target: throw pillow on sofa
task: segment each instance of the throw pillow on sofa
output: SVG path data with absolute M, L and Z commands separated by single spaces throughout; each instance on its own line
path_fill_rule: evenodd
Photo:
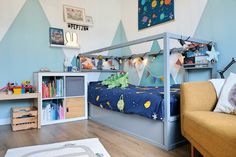
M 225 79 L 212 79 L 210 80 L 209 80 L 213 85 L 215 89 L 217 96 L 218 99 L 220 96 L 221 91 L 222 91 L 223 86 L 225 82 Z
M 214 112 L 221 112 L 225 113 L 236 114 L 236 74 L 232 73 L 231 73 L 229 77 L 226 80 L 220 95 L 220 97 L 217 104 L 216 109 L 215 107 Z

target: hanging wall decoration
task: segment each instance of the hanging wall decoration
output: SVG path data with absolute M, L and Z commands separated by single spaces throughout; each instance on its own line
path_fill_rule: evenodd
M 140 30 L 153 26 L 170 21 L 174 20 L 174 0 L 138 0 L 138 29 Z
M 71 6 L 64 5 L 64 21 L 68 23 L 79 24 L 84 24 L 85 22 L 85 11 L 84 9 Z
M 150 69 L 150 68 L 147 67 L 146 76 L 146 78 L 150 78 L 149 77 L 152 79 L 153 83 L 157 83 L 155 82 L 159 81 L 163 82 L 164 80 L 164 76 L 157 76 L 152 73 Z
M 55 28 L 50 27 L 49 30 L 49 40 L 51 45 L 64 45 L 64 33 L 63 29 Z
M 86 16 L 85 21 L 87 25 L 92 26 L 93 26 L 93 20 L 92 16 Z
M 68 47 L 75 47 L 79 48 L 79 41 L 78 36 L 76 32 L 71 32 L 67 31 L 65 34 L 65 45 Z
M 64 5 L 64 23 L 65 21 L 67 23 L 67 27 L 70 29 L 84 31 L 88 31 L 90 26 L 93 26 L 93 20 L 92 16 L 87 16 L 85 12 L 85 9 L 77 7 L 72 6 Z
M 77 24 L 68 23 L 68 28 L 75 30 L 86 31 L 90 30 L 89 29 L 89 26 L 85 26 Z

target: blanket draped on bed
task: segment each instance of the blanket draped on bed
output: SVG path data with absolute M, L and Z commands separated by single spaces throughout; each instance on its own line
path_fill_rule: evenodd
M 128 88 L 118 88 L 108 89 L 107 86 L 102 85 L 101 82 L 90 82 L 88 89 L 88 102 L 99 107 L 115 111 L 122 112 L 128 114 L 135 114 L 152 119 L 157 120 L 163 120 L 165 116 L 164 107 L 164 87 L 156 87 L 136 86 L 129 84 Z M 179 89 L 179 85 L 171 85 L 170 109 L 171 108 L 170 112 L 171 116 L 179 115 L 180 108 Z

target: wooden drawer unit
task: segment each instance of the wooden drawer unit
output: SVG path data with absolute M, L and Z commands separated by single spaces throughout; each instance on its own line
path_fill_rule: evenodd
M 66 118 L 75 118 L 84 117 L 85 115 L 85 98 L 83 97 L 79 97 L 81 98 L 67 98 L 66 101 Z

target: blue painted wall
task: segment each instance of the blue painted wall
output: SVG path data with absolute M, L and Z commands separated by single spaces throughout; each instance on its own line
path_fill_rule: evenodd
M 124 27 L 122 23 L 122 21 L 121 20 L 118 26 L 114 37 L 112 43 L 112 45 L 114 45 L 127 42 L 128 41 Z M 129 82 L 133 84 L 138 84 L 139 82 L 138 74 L 135 68 L 133 67 L 129 67 L 125 66 L 124 69 L 124 70 L 128 72 L 129 76 Z M 117 50 L 112 50 L 108 52 L 108 56 L 127 56 L 132 54 L 131 49 L 128 47 L 123 47 L 125 48 L 115 49 Z M 110 73 L 101 73 L 99 79 L 99 80 L 103 80 L 107 78 L 112 74 Z
M 49 48 L 48 31 L 50 25 L 38 1 L 34 0 L 28 0 L 23 7 L 3 39 L 0 43 L 0 82 L 0 87 L 5 86 L 9 82 L 21 82 L 24 80 L 32 80 L 33 71 L 34 72 L 38 71 L 40 68 L 44 68 L 46 67 L 53 71 L 63 71 L 64 54 L 61 48 Z M 0 115 L 0 119 L 10 118 L 10 108 L 14 105 L 27 105 L 27 102 L 22 101 L 20 102 L 6 102 L 0 106 L 1 113 Z
M 234 0 L 229 0 L 225 1 L 219 0 L 208 0 L 206 7 L 199 24 L 197 28 L 194 36 L 197 37 L 201 38 L 215 41 L 217 43 L 216 48 L 220 53 L 221 51 L 220 59 L 218 65 L 218 69 L 222 69 L 231 61 L 232 57 L 236 57 L 235 43 L 236 41 L 236 33 L 235 29 L 236 25 L 235 16 L 236 1 Z M 229 72 L 236 72 L 236 64 L 229 69 Z

